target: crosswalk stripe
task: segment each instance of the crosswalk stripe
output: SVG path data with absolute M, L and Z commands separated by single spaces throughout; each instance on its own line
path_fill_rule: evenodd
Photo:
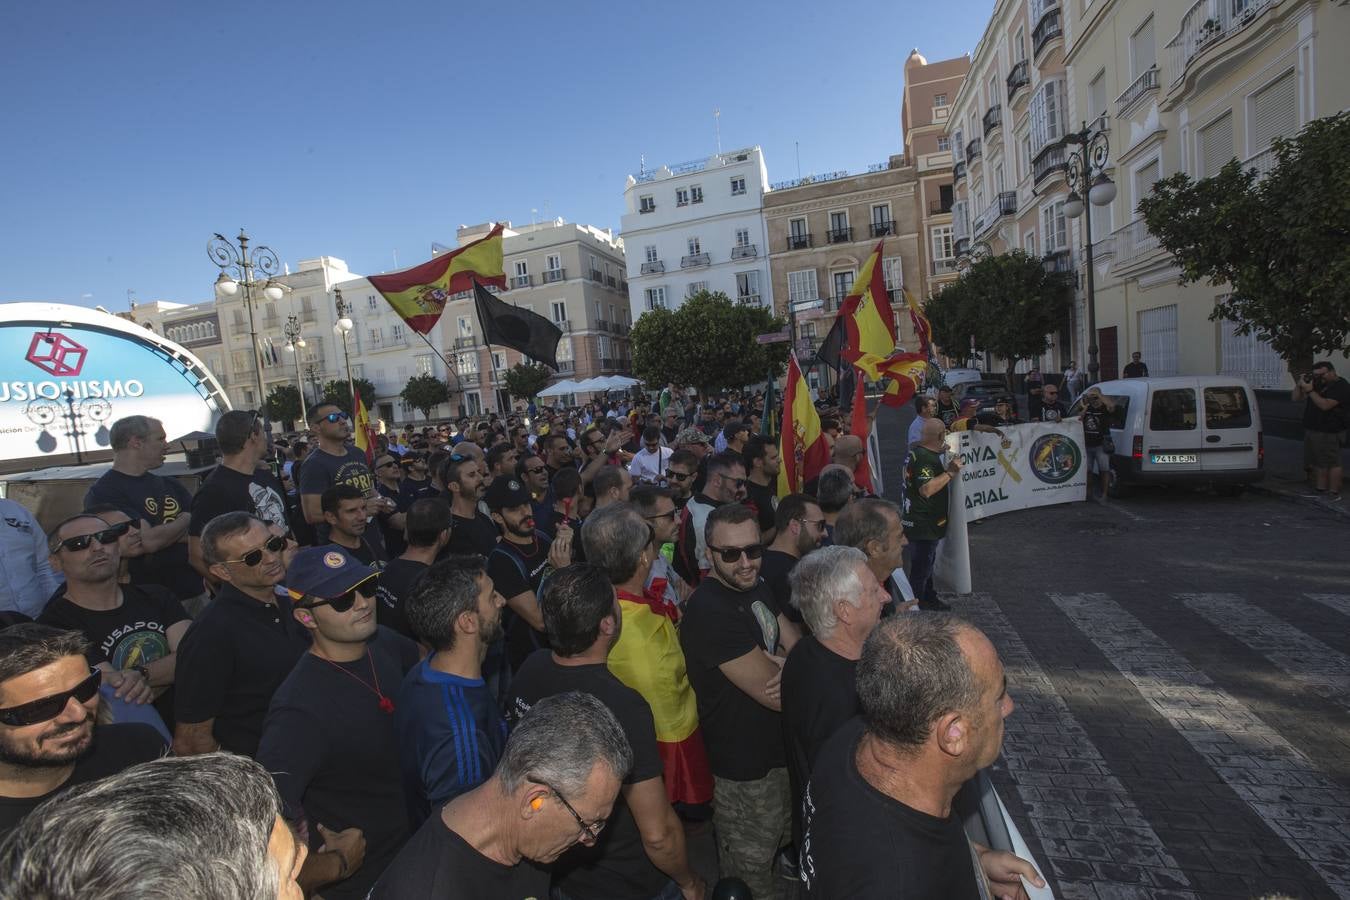
M 1350 829 L 1350 794 L 1329 778 L 1325 777 L 1299 750 L 1134 617 L 1104 594 L 1048 595 L 1058 608 L 1103 652 L 1108 660 L 1205 760 L 1230 787 L 1339 896 L 1350 899 L 1350 881 L 1344 863 L 1344 846 L 1297 838 L 1298 829 L 1310 822 L 1328 823 L 1342 829 Z
M 1304 595 L 1310 599 L 1327 606 L 1344 615 L 1350 617 L 1350 594 L 1334 594 L 1308 593 Z
M 1191 884 L 1119 779 L 1112 773 L 1102 755 L 996 602 L 984 592 L 961 598 L 961 613 L 984 632 L 998 649 L 1017 709 L 1006 723 L 1002 757 L 1023 801 L 1030 804 L 1028 818 L 1048 857 L 1071 858 L 1077 855 L 1065 845 L 1066 840 L 1100 840 L 1107 846 L 1119 848 L 1123 843 L 1140 849 L 1132 863 L 1167 869 L 1171 887 L 1187 887 Z M 1073 821 L 1067 809 L 1059 817 L 1044 814 L 1057 812 L 1055 803 L 1043 802 L 1041 787 L 1055 788 L 1104 792 L 1104 803 L 1080 805 L 1103 807 L 1124 822 L 1124 829 L 1101 824 Z M 1048 725 L 1055 736 L 1053 755 L 1048 755 L 1044 734 L 1023 731 L 1018 722 L 1033 722 L 1041 729 Z M 1060 881 L 1061 892 L 1072 883 L 1090 887 L 1089 883 Z
M 1350 709 L 1350 658 L 1259 607 L 1231 594 L 1218 593 L 1176 594 L 1186 606 L 1219 629 L 1264 657 L 1304 687 L 1330 701 Z

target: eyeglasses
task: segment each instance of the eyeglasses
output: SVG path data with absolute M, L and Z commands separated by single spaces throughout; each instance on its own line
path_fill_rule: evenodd
M 546 471 L 546 466 L 542 465 L 524 468 L 526 473 L 532 475 L 537 475 Z
M 394 460 L 390 460 L 383 463 L 378 464 L 376 468 L 383 468 L 392 466 L 396 467 L 400 464 Z
M 0 709 L 0 722 L 10 726 L 21 727 L 32 725 L 51 720 L 61 714 L 72 697 L 81 704 L 88 703 L 97 693 L 102 681 L 102 671 L 94 668 L 90 675 L 71 689 L 27 703 L 5 709 Z
M 355 605 L 357 594 L 370 598 L 375 598 L 379 585 L 379 574 L 375 574 L 362 581 L 349 590 L 334 598 L 316 598 L 302 594 L 298 597 L 292 592 L 292 597 L 303 602 L 296 603 L 299 608 L 312 610 L 319 606 L 328 605 L 337 613 L 344 613 L 348 611 Z
M 802 524 L 814 527 L 817 530 L 823 530 L 827 523 L 827 519 L 823 518 L 816 520 L 802 518 L 797 520 Z
M 665 474 L 667 479 L 678 481 L 683 481 L 691 477 L 693 473 L 684 473 L 673 470 L 667 470 Z
M 530 778 L 532 782 L 548 788 L 573 817 L 582 833 L 581 838 L 582 842 L 595 842 L 607 823 L 604 818 L 591 823 L 586 822 L 575 809 L 557 789 L 548 783 L 538 779 Z
M 754 544 L 742 547 L 715 547 L 709 544 L 707 549 L 718 554 L 723 562 L 729 564 L 737 562 L 743 554 L 749 560 L 758 560 L 762 555 L 765 548 L 763 544 Z
M 744 477 L 738 478 L 732 478 L 724 474 L 718 473 L 718 477 L 724 481 L 728 481 L 734 484 L 737 489 L 745 487 L 748 479 Z
M 650 521 L 654 521 L 668 518 L 673 519 L 679 511 L 673 507 L 669 510 L 658 514 L 644 516 L 644 519 Z
M 287 540 L 284 536 L 274 535 L 266 541 L 262 547 L 255 548 L 243 554 L 239 559 L 225 560 L 220 561 L 225 564 L 236 563 L 242 563 L 249 567 L 256 567 L 262 560 L 264 550 L 274 554 L 279 553 L 287 546 Z
M 103 545 L 111 545 L 130 530 L 131 522 L 127 521 L 93 533 L 67 538 L 58 542 L 55 548 L 78 552 L 85 550 L 94 540 Z
M 323 416 L 322 419 L 330 423 L 335 423 L 349 420 L 350 416 L 344 412 L 334 412 Z

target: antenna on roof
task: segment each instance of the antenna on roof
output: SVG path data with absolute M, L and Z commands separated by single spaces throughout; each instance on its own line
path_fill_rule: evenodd
M 640 164 L 639 175 L 645 175 L 645 154 L 640 154 Z
M 720 157 L 722 152 L 722 148 L 720 136 L 720 107 L 714 109 L 715 128 L 716 134 L 717 152 Z

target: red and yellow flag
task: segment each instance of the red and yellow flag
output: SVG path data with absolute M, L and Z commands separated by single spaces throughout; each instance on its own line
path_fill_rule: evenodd
M 927 357 L 931 355 L 931 324 L 924 314 L 916 299 L 908 290 L 902 289 L 909 311 L 912 323 L 919 341 L 919 351 Z
M 895 407 L 902 406 L 911 399 L 923 383 L 927 371 L 928 359 L 924 353 L 896 353 L 878 365 L 879 376 L 887 379 L 881 403 Z
M 371 425 L 367 411 L 360 393 L 356 390 L 354 399 L 355 411 L 353 418 L 353 435 L 355 446 L 365 454 L 368 466 L 374 467 L 374 449 L 376 445 L 375 435 L 376 431 Z
M 819 415 L 811 399 L 808 386 L 796 359 L 795 352 L 789 358 L 780 425 L 780 445 L 781 463 L 776 492 L 779 497 L 801 491 L 806 482 L 816 477 L 829 462 L 830 454 L 828 443 L 822 431 Z
M 870 493 L 875 493 L 875 491 L 867 449 L 871 431 L 872 421 L 867 412 L 864 380 L 860 377 L 854 377 L 855 386 L 850 425 L 850 433 L 861 440 L 864 451 L 860 461 L 854 471 L 854 480 L 856 485 Z
M 506 288 L 503 257 L 503 226 L 498 224 L 484 237 L 418 265 L 389 274 L 371 276 L 367 279 L 412 329 L 423 334 L 428 333 L 437 322 L 451 296 L 462 291 L 472 291 L 475 277 L 482 284 Z
M 865 373 L 869 379 L 875 381 L 881 378 L 879 366 L 895 352 L 894 322 L 889 295 L 886 289 L 881 257 L 884 241 L 880 241 L 863 266 L 850 294 L 846 298 L 839 313 L 845 324 L 846 344 L 841 355 Z

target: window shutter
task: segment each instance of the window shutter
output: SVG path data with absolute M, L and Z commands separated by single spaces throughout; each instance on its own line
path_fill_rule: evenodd
M 1199 131 L 1199 158 L 1200 166 L 1199 177 L 1209 177 L 1215 174 L 1234 157 L 1231 111 Z
M 1252 153 L 1259 153 L 1267 148 L 1275 137 L 1291 136 L 1297 130 L 1297 102 L 1294 72 L 1290 71 L 1255 94 L 1253 98 Z

